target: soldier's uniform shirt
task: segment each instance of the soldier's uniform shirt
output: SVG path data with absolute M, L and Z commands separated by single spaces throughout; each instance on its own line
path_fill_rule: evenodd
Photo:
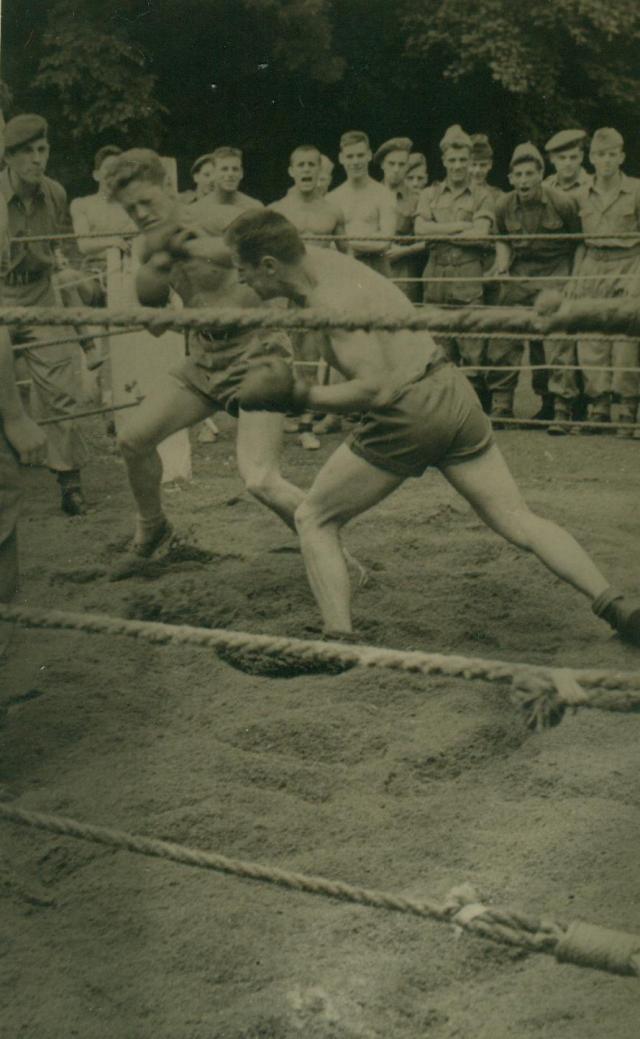
M 577 172 L 572 181 L 567 184 L 561 184 L 559 180 L 559 175 L 554 173 L 546 177 L 543 182 L 543 186 L 564 192 L 568 194 L 574 194 L 593 183 L 593 177 L 583 167 L 579 167 Z
M 621 173 L 616 191 L 605 196 L 601 194 L 594 181 L 576 194 L 585 237 L 585 253 L 574 272 L 583 278 L 573 283 L 569 293 L 572 298 L 588 297 L 607 298 L 640 294 L 640 180 Z M 580 364 L 597 366 L 612 364 L 617 367 L 631 367 L 638 364 L 638 343 L 627 340 L 585 340 L 578 341 Z M 632 402 L 640 396 L 640 384 L 637 374 L 632 372 L 598 372 L 585 370 L 584 374 L 587 394 L 593 398 L 602 398 L 613 392 Z M 620 233 L 639 232 L 637 237 L 620 238 Z M 635 404 L 631 403 L 629 409 L 635 412 Z M 589 237 L 596 234 L 606 236 L 599 238 Z
M 578 241 L 564 239 L 563 235 L 580 233 L 582 228 L 576 198 L 542 184 L 538 197 L 524 204 L 519 199 L 516 191 L 509 192 L 497 203 L 495 213 L 495 225 L 497 234 L 542 234 L 555 236 L 545 240 L 535 239 L 517 239 L 509 242 L 513 254 L 510 271 L 511 275 L 554 276 L 568 276 Z M 510 284 L 507 280 L 500 302 L 509 304 L 522 303 L 532 303 L 538 292 L 547 287 L 561 288 L 562 282 L 551 281 L 546 284 L 538 282 Z
M 50 348 L 29 350 L 22 353 L 32 380 L 31 401 L 34 420 L 64 417 L 68 420 L 47 426 L 47 466 L 56 471 L 76 470 L 86 461 L 87 450 L 79 425 L 67 417 L 77 410 L 76 403 L 78 387 L 73 364 L 73 344 L 61 344 Z M 60 306 L 52 280 L 56 264 L 53 244 L 48 241 L 26 243 L 18 240 L 10 243 L 4 271 L 2 297 L 6 306 Z M 0 174 L 0 192 L 6 201 L 8 217 L 8 233 L 11 239 L 66 232 L 71 228 L 66 193 L 62 185 L 48 177 L 44 178 L 28 209 L 14 190 L 8 168 Z M 35 329 L 20 328 L 11 337 L 17 342 L 61 337 L 66 331 L 65 327 L 39 326 Z M 75 329 L 68 328 L 69 335 L 75 334 Z
M 483 295 L 482 274 L 482 248 L 477 245 L 458 243 L 453 235 L 449 241 L 434 241 L 429 244 L 429 259 L 424 271 L 425 278 L 456 277 L 462 279 L 457 282 L 426 282 L 424 288 L 424 301 L 434 303 L 454 303 L 460 305 L 480 303 Z M 470 225 L 480 218 L 487 218 L 492 226 L 494 206 L 488 188 L 478 188 L 472 185 L 454 189 L 444 181 L 427 187 L 420 194 L 416 211 L 416 220 L 420 217 L 428 222 L 443 223 L 464 222 Z M 465 276 L 474 280 L 465 281 Z

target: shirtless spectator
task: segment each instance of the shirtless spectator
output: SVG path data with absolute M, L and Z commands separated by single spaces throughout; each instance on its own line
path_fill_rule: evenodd
M 391 277 L 391 267 L 386 254 L 396 233 L 395 200 L 389 189 L 370 177 L 369 168 L 372 157 L 368 136 L 362 131 L 351 131 L 341 135 L 339 160 L 346 173 L 346 181 L 327 195 L 328 200 L 337 205 L 342 211 L 350 247 L 356 259 L 386 276 Z
M 342 236 L 345 232 L 343 214 L 329 199 L 318 195 L 317 184 L 321 166 L 321 156 L 319 150 L 311 145 L 301 145 L 292 151 L 288 172 L 294 184 L 283 198 L 273 203 L 268 207 L 287 217 L 303 237 L 335 235 Z M 321 331 L 311 331 L 293 336 L 294 359 L 307 367 L 301 370 L 304 378 L 310 383 L 317 381 L 318 369 L 310 366 L 320 364 L 326 334 Z M 300 432 L 300 445 L 309 451 L 320 448 L 320 441 L 312 429 L 313 417 L 310 412 L 297 419 L 289 419 L 285 427 L 288 432 Z M 331 241 L 321 240 L 316 244 L 326 247 L 331 245 Z M 344 252 L 345 244 L 343 239 L 335 244 Z M 331 422 L 331 428 L 335 428 L 335 422 Z
M 328 156 L 321 154 L 320 159 L 320 171 L 318 176 L 317 191 L 319 197 L 324 197 L 327 193 L 330 187 L 334 171 L 335 165 Z
M 396 232 L 398 236 L 413 235 L 418 195 L 411 191 L 405 180 L 408 169 L 413 143 L 410 138 L 391 138 L 378 148 L 373 160 L 383 171 L 383 183 L 395 198 L 396 220 Z M 419 279 L 423 263 L 424 242 L 410 243 L 400 240 L 392 244 L 387 254 L 387 259 L 391 265 L 392 275 L 398 286 L 412 302 L 419 302 L 422 294 L 420 281 L 411 279 Z
M 102 306 L 106 301 L 106 288 L 105 281 L 107 248 L 118 248 L 123 254 L 129 252 L 129 241 L 125 236 L 136 232 L 136 228 L 119 203 L 111 200 L 105 184 L 116 158 L 123 150 L 114 145 L 106 145 L 96 153 L 92 177 L 99 187 L 93 195 L 76 198 L 70 204 L 70 212 L 74 232 L 77 236 L 77 247 L 82 257 L 82 268 L 95 273 L 96 277 L 91 303 Z
M 241 213 L 252 208 L 263 208 L 260 201 L 245 194 L 239 190 L 244 174 L 242 152 L 235 147 L 223 146 L 212 152 L 210 157 L 213 167 L 213 187 L 208 193 L 188 207 L 189 218 L 212 234 L 222 235 L 231 222 Z

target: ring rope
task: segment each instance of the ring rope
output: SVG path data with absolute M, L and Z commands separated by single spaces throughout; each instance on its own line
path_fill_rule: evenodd
M 474 889 L 467 884 L 452 889 L 443 903 L 432 899 L 416 899 L 388 892 L 238 859 L 176 843 L 95 825 L 64 817 L 31 811 L 0 803 L 0 820 L 129 851 L 133 853 L 174 862 L 337 900 L 421 917 L 456 926 L 466 933 L 533 952 L 554 955 L 557 961 L 593 968 L 620 975 L 638 977 L 640 973 L 640 936 L 575 921 L 569 927 L 548 918 L 539 918 L 517 910 L 489 906 L 482 903 Z
M 604 232 L 596 233 L 581 232 L 556 234 L 550 233 L 533 233 L 477 234 L 471 239 L 457 239 L 455 235 L 429 233 L 431 234 L 383 235 L 367 234 L 364 238 L 360 236 L 303 234 L 304 241 L 325 241 L 332 242 L 345 241 L 390 242 L 395 245 L 403 243 L 443 241 L 462 248 L 478 243 L 504 241 L 578 241 L 627 240 L 640 241 L 638 232 L 621 232 L 613 234 Z M 10 243 L 21 244 L 54 241 L 70 241 L 100 238 L 130 239 L 139 236 L 142 232 L 135 230 L 120 232 L 87 232 L 79 234 L 75 232 L 59 232 L 37 235 L 14 236 L 9 239 Z
M 631 672 L 550 667 L 545 665 L 382 648 L 361 644 L 352 645 L 329 641 L 312 641 L 293 638 L 117 618 L 108 615 L 22 607 L 11 604 L 0 604 L 0 621 L 17 622 L 32 628 L 73 631 L 136 638 L 155 644 L 187 644 L 226 650 L 257 650 L 275 658 L 285 655 L 303 661 L 387 669 L 412 673 L 443 675 L 495 682 L 511 682 L 513 700 L 524 709 L 530 724 L 540 728 L 547 723 L 554 707 L 585 707 L 616 711 L 637 711 L 640 707 L 640 672 Z
M 286 310 L 272 307 L 239 308 L 223 307 L 187 308 L 170 312 L 165 308 L 131 307 L 127 309 L 39 307 L 0 307 L 0 325 L 32 326 L 40 324 L 65 325 L 99 324 L 118 327 L 127 326 L 147 327 L 155 322 L 180 330 L 191 328 L 222 332 L 285 329 L 360 331 L 427 331 L 456 334 L 505 332 L 513 334 L 542 336 L 562 331 L 640 336 L 640 306 L 637 299 L 625 297 L 617 299 L 575 300 L 562 302 L 556 309 L 546 313 L 523 307 L 491 308 L 487 310 L 464 307 L 456 311 L 427 306 L 412 316 L 397 318 L 374 312 L 349 313 L 340 310 L 311 308 Z

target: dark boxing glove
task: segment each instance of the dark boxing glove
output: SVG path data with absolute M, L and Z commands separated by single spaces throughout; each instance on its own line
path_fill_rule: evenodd
M 295 379 L 291 367 L 281 357 L 266 357 L 251 364 L 239 388 L 237 399 L 240 408 L 247 411 L 269 411 L 293 414 L 301 414 L 307 409 L 309 388 L 306 384 Z
M 185 248 L 186 242 L 198 236 L 194 231 L 183 227 L 174 221 L 153 228 L 146 232 L 143 239 L 142 262 L 146 263 L 152 256 L 158 253 L 168 253 L 171 258 L 176 259 L 184 258 L 189 255 Z

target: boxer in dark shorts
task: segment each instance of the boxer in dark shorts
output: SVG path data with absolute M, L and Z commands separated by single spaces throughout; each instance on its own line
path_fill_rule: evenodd
M 143 234 L 136 285 L 140 303 L 163 308 L 175 292 L 187 307 L 260 306 L 261 300 L 250 288 L 240 285 L 221 240 L 219 226 L 207 227 L 207 215 L 193 216 L 198 206 L 181 207 L 167 186 L 164 168 L 157 154 L 146 149 L 134 149 L 115 157 L 107 181 L 112 198 L 118 201 Z M 132 554 L 148 558 L 171 539 L 172 530 L 163 510 L 160 491 L 162 467 L 156 446 L 173 432 L 195 425 L 224 407 L 238 415 L 235 394 L 257 339 L 263 352 L 287 353 L 286 338 L 277 334 L 258 337 L 251 334 L 230 335 L 192 329 L 188 338 L 189 355 L 131 415 L 118 438 L 137 508 L 136 527 L 131 547 Z M 283 478 L 279 470 L 283 418 L 279 414 L 239 415 L 237 442 L 238 467 L 248 490 L 294 529 L 294 513 L 303 493 Z M 165 324 L 158 323 L 153 331 L 159 334 L 172 323 L 170 310 Z M 217 206 L 210 220 L 220 219 L 219 211 L 232 207 Z
M 332 386 L 311 386 L 295 378 L 290 367 L 277 358 L 266 358 L 250 369 L 237 395 L 243 410 L 285 411 L 322 410 L 339 414 L 359 412 L 365 415 L 360 429 L 329 458 L 296 511 L 295 518 L 310 584 L 319 606 L 327 633 L 348 636 L 352 633 L 349 579 L 340 547 L 340 531 L 345 524 L 391 494 L 409 476 L 419 476 L 427 467 L 435 465 L 491 529 L 518 547 L 532 553 L 554 573 L 588 597 L 595 613 L 610 623 L 624 637 L 640 645 L 640 605 L 628 602 L 610 586 L 591 559 L 566 530 L 532 512 L 524 501 L 491 434 L 491 426 L 461 372 L 446 364 L 433 339 L 426 332 L 332 331 L 327 360 L 340 370 L 346 381 Z M 278 213 L 267 211 L 239 216 L 224 235 L 241 282 L 253 288 L 263 299 L 286 297 L 296 305 L 389 319 L 410 320 L 415 310 L 402 292 L 388 280 L 338 252 L 306 248 L 294 226 Z

